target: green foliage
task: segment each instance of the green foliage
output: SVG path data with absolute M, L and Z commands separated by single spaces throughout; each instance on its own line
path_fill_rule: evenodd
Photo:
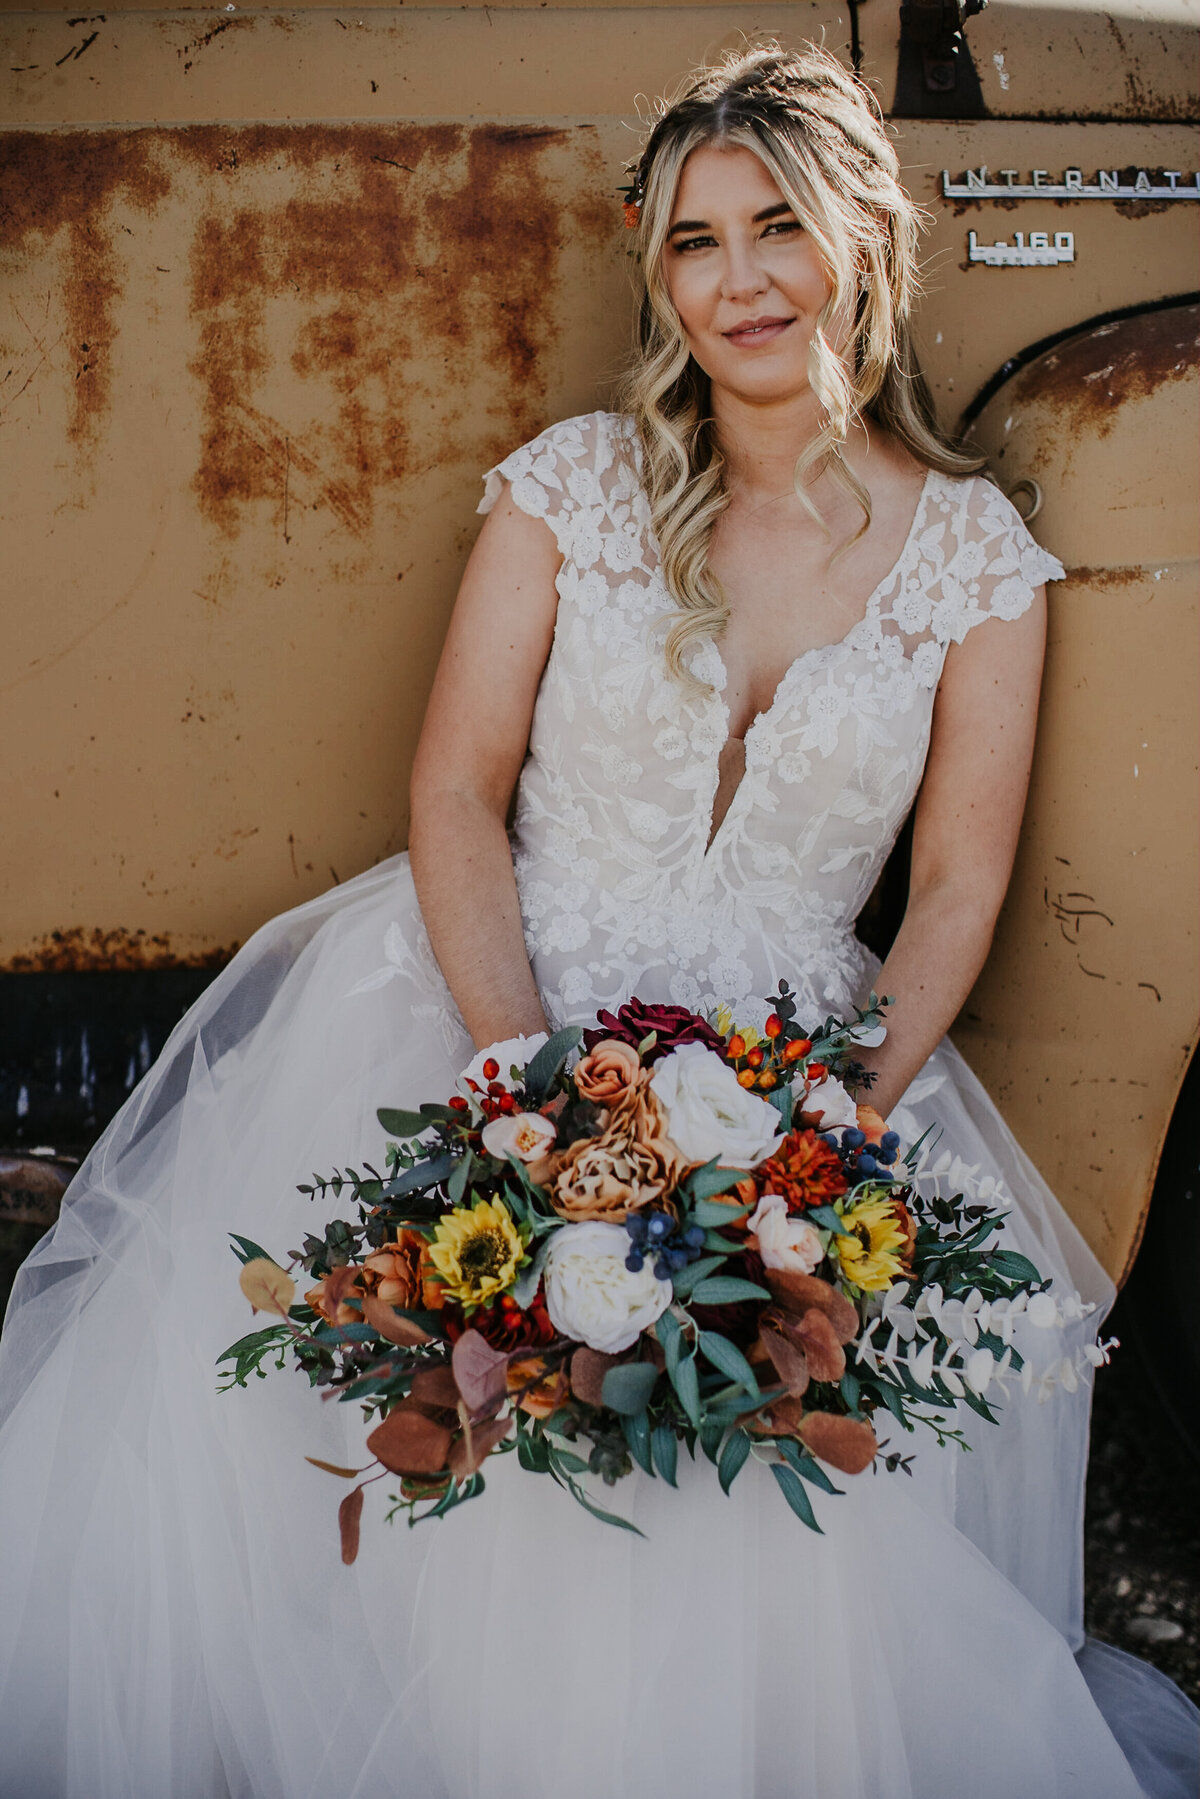
M 276 1369 L 281 1370 L 285 1365 L 287 1351 L 292 1339 L 288 1325 L 281 1323 L 250 1333 L 233 1344 L 217 1358 L 217 1366 L 231 1360 L 234 1367 L 224 1370 L 218 1386 L 218 1392 L 228 1391 L 232 1387 L 246 1387 L 249 1375 L 253 1373 L 259 1378 L 266 1378 L 268 1370 L 261 1365 L 273 1356 Z M 246 1255 L 242 1261 L 254 1259 Z
M 644 1412 L 658 1378 L 658 1370 L 652 1362 L 630 1362 L 611 1367 L 605 1374 L 602 1386 L 603 1403 L 618 1414 L 630 1416 Z
M 824 1534 L 817 1520 L 803 1483 L 798 1475 L 789 1464 L 772 1464 L 771 1471 L 792 1510 L 808 1528 L 819 1534 Z

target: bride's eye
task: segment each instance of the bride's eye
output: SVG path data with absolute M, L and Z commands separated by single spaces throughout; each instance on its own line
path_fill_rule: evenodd
M 780 219 L 767 225 L 762 235 L 766 236 L 776 232 L 782 234 L 793 234 L 801 232 L 803 228 L 798 221 L 791 219 Z
M 715 239 L 711 234 L 706 234 L 675 240 L 674 247 L 677 252 L 685 252 L 715 245 Z

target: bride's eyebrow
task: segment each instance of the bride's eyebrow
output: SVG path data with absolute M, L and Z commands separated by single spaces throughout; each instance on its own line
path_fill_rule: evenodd
M 752 223 L 763 223 L 784 215 L 793 214 L 793 208 L 785 201 L 763 209 L 753 215 Z M 680 220 L 670 227 L 667 238 L 673 238 L 676 234 L 710 230 L 711 226 L 708 221 L 698 220 Z

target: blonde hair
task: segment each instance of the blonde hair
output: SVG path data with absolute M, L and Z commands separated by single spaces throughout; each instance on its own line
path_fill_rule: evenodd
M 826 469 L 861 505 L 864 521 L 840 554 L 868 529 L 871 517 L 870 496 L 841 453 L 853 422 L 868 417 L 892 434 L 921 464 L 955 476 L 975 471 L 983 461 L 957 450 L 940 431 L 912 348 L 910 318 L 918 287 L 918 210 L 900 184 L 898 162 L 873 94 L 832 56 L 814 46 L 792 53 L 772 45 L 735 54 L 693 76 L 657 118 L 633 175 L 631 196 L 640 206 L 637 235 L 640 298 L 637 351 L 623 387 L 623 408 L 635 421 L 643 453 L 643 477 L 667 589 L 679 607 L 666 639 L 667 667 L 690 687 L 700 686 L 682 660 L 690 645 L 722 631 L 730 609 L 707 557 L 714 525 L 729 503 L 725 465 L 710 412 L 709 381 L 692 358 L 664 276 L 663 261 L 679 179 L 687 156 L 700 145 L 745 146 L 760 158 L 815 244 L 828 271 L 832 289 L 813 329 L 807 375 L 823 412 L 820 430 L 797 461 L 793 482 L 802 504 L 821 521 L 803 486 L 808 474 Z M 849 341 L 840 355 L 826 337 L 832 320 L 852 316 Z

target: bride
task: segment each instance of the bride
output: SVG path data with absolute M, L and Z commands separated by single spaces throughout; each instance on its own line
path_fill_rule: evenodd
M 1112 1289 L 944 1034 L 983 963 L 1014 853 L 1034 737 L 1047 579 L 1061 574 L 1000 493 L 936 433 L 910 349 L 916 220 L 871 96 L 825 54 L 756 50 L 699 76 L 650 132 L 627 207 L 645 290 L 626 408 L 557 424 L 493 470 L 415 765 L 412 851 L 264 927 L 192 1010 L 78 1176 L 56 1229 L 22 1269 L 3 1339 L 0 1457 L 0 1793 L 7 1799 L 564 1799 L 1010 1799 L 1174 1799 L 1194 1791 L 1194 1714 L 1168 1681 L 1116 1652 L 1082 1648 L 1080 1542 L 1091 1339 Z M 936 1119 L 960 1180 L 997 1175 L 1014 1210 L 1009 1241 L 1096 1308 L 1057 1349 L 1058 1380 L 969 1433 L 972 1453 L 916 1442 L 912 1474 L 865 1473 L 824 1506 L 822 1537 L 801 1529 L 757 1466 L 726 1496 L 694 1469 L 673 1496 L 637 1472 L 612 1495 L 645 1537 L 606 1529 L 507 1457 L 489 1464 L 487 1497 L 412 1535 L 368 1510 L 358 1563 L 340 1563 L 330 1480 L 302 1459 L 362 1460 L 361 1418 L 281 1379 L 218 1398 L 214 1358 L 248 1326 L 225 1233 L 238 1230 L 284 1254 L 314 1221 L 294 1182 L 379 1145 L 374 1109 L 443 1093 L 478 1045 L 591 1017 L 631 995 L 703 1009 L 725 999 L 749 1022 L 782 975 L 798 988 L 802 1016 L 844 1011 L 871 988 L 896 996 L 872 1098 L 910 1142 Z M 914 800 L 913 878 L 904 924 L 882 969 L 854 935 L 854 921 Z

